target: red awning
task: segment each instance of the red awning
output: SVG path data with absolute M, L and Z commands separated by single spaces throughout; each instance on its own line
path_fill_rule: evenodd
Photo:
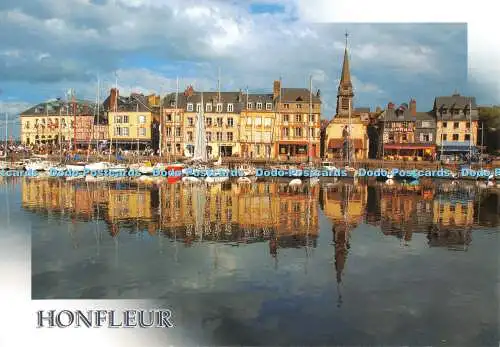
M 328 148 L 334 149 L 338 149 L 343 147 L 344 139 L 330 139 L 328 143 Z M 353 145 L 355 149 L 364 149 L 362 140 L 360 139 L 352 139 Z
M 411 150 L 428 149 L 434 149 L 435 147 L 435 145 L 430 145 L 432 144 L 427 145 L 417 144 L 385 144 L 384 147 L 384 149 L 407 149 Z

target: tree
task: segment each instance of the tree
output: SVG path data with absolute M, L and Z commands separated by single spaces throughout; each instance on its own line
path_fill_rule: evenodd
M 487 148 L 487 152 L 493 154 L 497 154 L 500 150 L 500 106 L 492 106 L 488 107 L 479 107 L 479 120 L 481 124 L 484 128 L 484 144 Z M 481 127 L 479 130 L 479 139 L 481 139 Z

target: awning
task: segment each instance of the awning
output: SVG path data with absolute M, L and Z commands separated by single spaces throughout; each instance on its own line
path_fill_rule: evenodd
M 457 146 L 443 146 L 443 147 L 439 149 L 444 152 L 467 152 L 469 151 L 469 147 Z M 475 153 L 478 151 L 476 147 L 472 146 L 471 149 L 472 152 Z
M 331 149 L 338 149 L 343 148 L 344 143 L 344 139 L 330 139 L 328 143 L 328 148 Z M 353 139 L 351 140 L 355 149 L 366 149 L 363 147 L 363 143 L 361 139 Z
M 468 141 L 443 141 L 441 145 L 443 147 L 456 147 L 467 148 L 470 146 L 474 147 L 474 144 L 473 144 Z
M 421 144 L 384 144 L 384 149 L 401 149 L 416 150 L 435 149 L 435 145 L 431 144 L 427 145 Z

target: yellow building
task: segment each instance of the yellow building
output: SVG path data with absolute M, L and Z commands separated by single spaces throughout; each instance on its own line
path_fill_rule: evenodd
M 274 149 L 278 159 L 283 160 L 290 158 L 303 160 L 307 160 L 309 155 L 312 159 L 320 157 L 320 134 L 321 102 L 319 90 L 315 93 L 306 88 L 282 88 L 281 81 L 274 81 L 273 90 L 273 97 L 278 115 L 273 137 Z
M 176 149 L 180 148 L 183 154 L 187 156 L 193 156 L 194 150 L 197 115 L 203 110 L 205 122 L 205 132 L 207 147 L 207 151 L 209 158 L 216 158 L 236 155 L 240 153 L 239 134 L 238 127 L 242 96 L 244 95 L 240 92 L 203 92 L 195 91 L 191 85 L 182 93 L 173 93 L 168 95 L 165 99 L 165 108 L 164 113 L 166 116 L 170 115 L 174 117 L 173 122 L 165 122 L 166 131 L 164 136 L 168 136 L 175 130 L 176 141 L 179 133 L 183 136 L 180 143 L 175 142 Z M 166 144 L 167 151 L 169 147 L 168 142 Z M 202 103 L 202 93 L 203 95 L 203 106 Z
M 449 158 L 453 159 L 460 155 L 464 155 L 468 154 L 470 149 L 473 153 L 477 152 L 478 116 L 478 112 L 475 97 L 466 97 L 456 93 L 451 96 L 447 96 L 437 97 L 434 102 L 433 111 L 437 122 L 436 139 L 437 150 L 442 158 Z
M 369 146 L 369 140 L 367 132 L 367 126 L 369 122 L 370 108 L 361 108 L 355 109 L 353 105 L 354 92 L 350 72 L 347 45 L 346 45 L 340 81 L 338 88 L 336 114 L 334 118 L 328 125 L 326 129 L 324 148 L 326 149 L 326 157 L 332 159 L 339 159 L 348 160 L 357 159 L 359 160 L 368 158 Z
M 120 96 L 118 89 L 112 88 L 108 97 L 103 104 L 105 110 L 107 114 L 108 124 L 108 136 L 113 148 L 131 149 L 134 150 L 138 147 L 142 149 L 151 144 L 151 131 L 152 115 L 147 103 L 147 98 L 141 94 L 132 94 L 127 97 Z
M 248 94 L 244 96 L 246 106 L 241 110 L 240 119 L 239 135 L 241 147 L 241 155 L 243 158 L 266 159 L 272 159 L 276 157 L 277 153 L 274 144 L 277 138 L 276 130 L 277 129 L 275 104 L 273 100 L 273 94 Z
M 79 100 L 65 101 L 58 99 L 41 103 L 30 108 L 20 114 L 21 122 L 21 142 L 26 145 L 45 144 L 74 143 L 75 137 L 77 130 L 75 127 L 82 117 L 91 117 L 94 113 L 95 104 L 89 101 Z

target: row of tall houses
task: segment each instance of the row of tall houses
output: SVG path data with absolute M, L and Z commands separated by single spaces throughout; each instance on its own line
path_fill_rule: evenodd
M 398 106 L 390 101 L 384 110 L 378 109 L 373 112 L 368 108 L 355 108 L 353 104 L 354 95 L 349 66 L 348 50 L 345 48 L 341 79 L 338 87 L 336 115 L 333 120 L 324 125 L 324 156 L 330 158 L 359 160 L 371 158 L 377 158 L 411 160 L 427 160 L 439 157 L 443 159 L 452 159 L 477 152 L 478 136 L 478 108 L 474 97 L 463 96 L 457 93 L 450 96 L 436 97 L 432 109 L 427 112 L 417 112 L 417 104 L 415 99 L 411 99 L 409 103 L 403 103 Z
M 274 81 L 272 93 L 250 93 L 242 91 L 222 92 L 200 92 L 189 86 L 182 92 L 170 93 L 164 97 L 134 93 L 122 97 L 114 87 L 102 105 L 76 99 L 73 94 L 68 100 L 57 99 L 34 106 L 21 114 L 22 127 L 21 139 L 24 144 L 51 144 L 69 142 L 77 147 L 87 147 L 105 141 L 123 149 L 142 149 L 149 145 L 156 149 L 161 148 L 163 154 L 181 157 L 194 154 L 196 116 L 203 110 L 204 114 L 207 151 L 212 158 L 235 156 L 256 159 L 316 158 L 321 157 L 349 160 L 361 160 L 369 158 L 379 158 L 403 160 L 419 160 L 455 158 L 477 151 L 478 108 L 474 97 L 466 97 L 456 93 L 450 96 L 436 97 L 431 111 L 418 113 L 416 99 L 398 106 L 390 102 L 384 110 L 377 108 L 374 112 L 366 107 L 354 107 L 354 88 L 351 78 L 348 50 L 346 44 L 337 96 L 336 116 L 331 121 L 321 120 L 321 97 L 319 89 L 315 92 L 306 88 L 284 88 L 279 81 Z

